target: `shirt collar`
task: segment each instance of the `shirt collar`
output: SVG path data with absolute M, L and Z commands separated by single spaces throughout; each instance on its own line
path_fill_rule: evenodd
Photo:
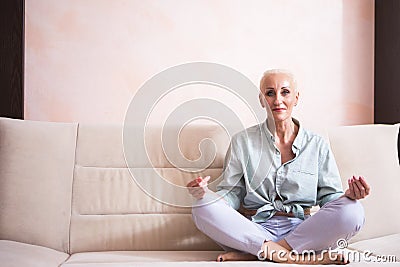
M 292 117 L 293 122 L 299 127 L 297 135 L 293 143 L 293 147 L 299 150 L 301 147 L 303 143 L 303 141 L 305 134 L 304 130 L 300 123 L 297 119 L 293 118 Z
M 263 128 L 268 140 L 269 141 L 273 143 L 275 142 L 275 138 L 272 134 L 267 125 L 267 118 L 263 123 Z

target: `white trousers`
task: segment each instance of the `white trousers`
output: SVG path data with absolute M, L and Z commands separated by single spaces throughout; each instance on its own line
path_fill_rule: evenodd
M 263 223 L 255 223 L 245 217 L 225 203 L 222 199 L 217 200 L 213 193 L 206 193 L 203 199 L 197 201 L 197 205 L 192 210 L 192 216 L 197 228 L 216 242 L 226 251 L 241 251 L 256 255 L 265 240 L 279 241 L 284 238 L 289 245 L 295 250 L 300 253 L 306 250 L 313 250 L 317 252 L 329 248 L 333 249 L 337 247 L 337 240 L 342 239 L 348 240 L 359 231 L 364 223 L 364 211 L 362 206 L 359 201 L 350 200 L 346 197 L 342 197 L 327 203 L 317 212 L 312 216 L 306 216 L 306 220 L 283 216 L 275 216 Z

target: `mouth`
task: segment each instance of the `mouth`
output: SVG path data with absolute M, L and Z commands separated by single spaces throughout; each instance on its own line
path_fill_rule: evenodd
M 277 112 L 283 112 L 287 109 L 283 108 L 275 108 L 273 109 L 272 110 L 272 111 Z

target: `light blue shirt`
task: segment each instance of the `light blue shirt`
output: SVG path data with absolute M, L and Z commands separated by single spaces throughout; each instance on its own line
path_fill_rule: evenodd
M 296 217 L 304 219 L 304 208 L 309 208 L 316 205 L 322 206 L 328 202 L 343 195 L 342 185 L 338 169 L 332 152 L 328 144 L 322 137 L 302 128 L 297 120 L 293 119 L 294 123 L 300 127 L 291 149 L 295 155 L 294 159 L 282 164 L 280 153 L 274 142 L 275 138 L 268 129 L 266 121 L 242 131 L 233 136 L 225 158 L 222 180 L 217 187 L 217 194 L 222 195 L 235 210 L 239 209 L 241 202 L 246 209 L 256 209 L 257 213 L 251 219 L 255 222 L 263 222 L 272 217 L 276 211 L 293 212 Z

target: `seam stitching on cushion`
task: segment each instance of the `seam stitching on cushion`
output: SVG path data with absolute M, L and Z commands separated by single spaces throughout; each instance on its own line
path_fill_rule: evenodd
M 191 213 L 172 213 L 162 212 L 156 213 L 158 212 L 139 213 L 139 212 L 137 213 L 125 213 L 107 214 L 79 214 L 79 216 L 132 216 L 141 215 L 139 216 L 146 215 L 158 215 L 156 216 L 163 215 L 191 215 Z
M 68 254 L 68 257 L 62 262 L 57 266 L 60 267 L 65 263 L 72 257 L 70 256 L 72 255 Z
M 74 155 L 72 180 L 71 187 L 71 191 L 70 210 L 69 231 L 68 240 L 68 254 L 72 255 L 71 254 L 71 228 L 72 222 L 71 224 L 72 219 L 73 201 L 75 176 L 76 159 L 77 151 L 78 135 L 79 127 L 79 123 L 77 123 L 75 137 L 76 135 L 75 146 Z
M 85 166 L 77 164 L 76 165 L 76 166 L 84 168 L 95 168 L 112 169 L 130 169 L 127 167 L 119 167 L 101 166 Z M 135 167 L 134 169 L 170 169 L 179 169 L 176 167 L 140 167 Z M 209 167 L 205 170 L 214 169 L 223 169 L 223 167 Z M 195 167 L 190 167 L 184 166 L 180 168 L 188 168 L 198 169 Z

